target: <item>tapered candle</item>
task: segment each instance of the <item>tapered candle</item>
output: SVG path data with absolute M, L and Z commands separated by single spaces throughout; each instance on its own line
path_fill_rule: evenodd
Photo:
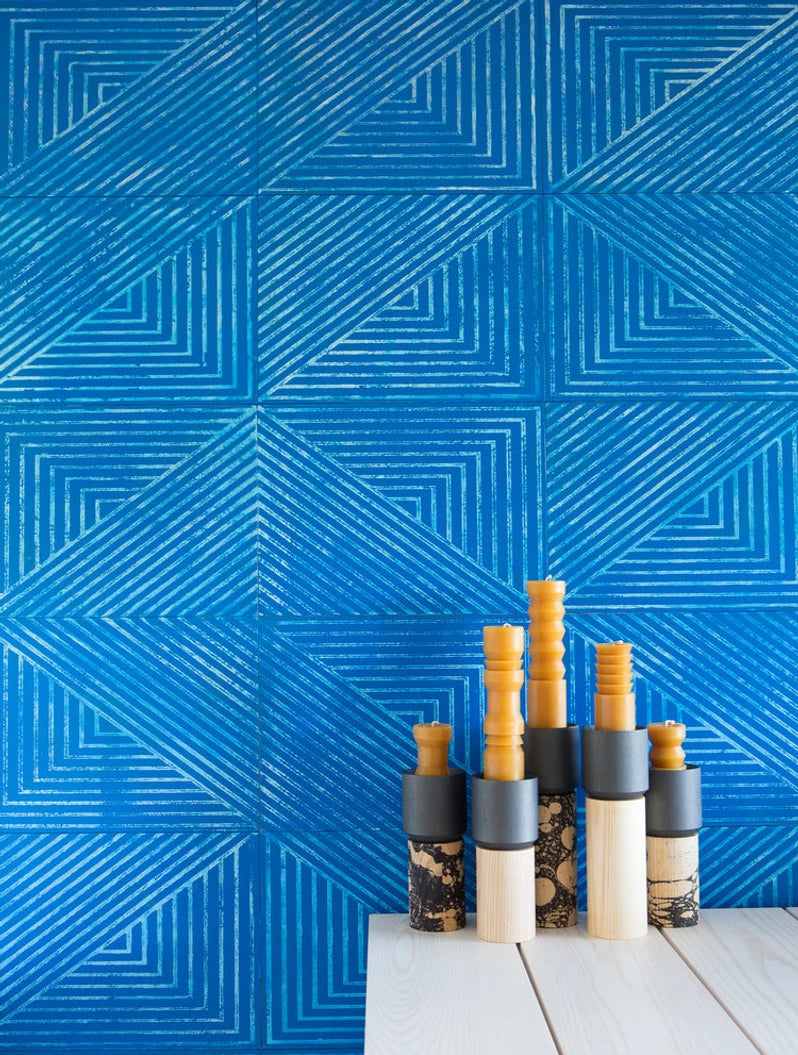
M 632 691 L 632 674 L 631 643 L 617 642 L 596 644 L 596 692 L 594 696 L 595 716 L 595 728 L 599 730 L 622 731 L 635 730 L 635 697 Z
M 524 723 L 520 709 L 520 692 L 524 678 L 522 664 L 525 644 L 523 627 L 504 625 L 483 628 L 483 643 L 485 655 L 484 680 L 487 692 L 487 711 L 483 727 L 486 739 L 483 761 L 484 778 L 488 780 L 522 780 L 524 776 L 524 758 L 522 742 Z
M 534 728 L 553 728 L 566 726 L 566 692 L 563 639 L 565 630 L 563 621 L 564 609 L 565 581 L 546 579 L 548 580 L 526 582 L 526 589 L 529 600 L 529 649 L 530 661 L 527 686 L 527 724 Z
M 415 773 L 421 776 L 446 776 L 448 769 L 448 751 L 452 736 L 452 726 L 444 723 L 434 722 L 414 725 L 413 734 L 418 750 L 418 759 Z

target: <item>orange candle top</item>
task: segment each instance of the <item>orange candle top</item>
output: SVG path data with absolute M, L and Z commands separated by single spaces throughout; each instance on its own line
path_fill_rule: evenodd
M 486 660 L 484 674 L 484 680 L 487 692 L 487 711 L 484 723 L 486 744 L 483 761 L 483 775 L 486 780 L 520 780 L 524 778 L 524 758 L 522 740 L 524 724 L 520 708 L 520 692 L 524 676 L 521 666 L 525 647 L 524 631 L 522 627 L 505 625 L 483 628 L 483 642 Z
M 418 747 L 418 762 L 415 771 L 417 775 L 434 776 L 445 776 L 448 771 L 448 750 L 452 735 L 452 726 L 444 723 L 433 722 L 425 724 L 416 724 L 413 728 L 413 735 Z
M 594 697 L 596 729 L 618 731 L 634 730 L 635 726 L 635 697 L 632 691 L 632 674 L 631 643 L 617 642 L 596 644 L 596 693 Z
M 565 581 L 547 579 L 540 581 L 528 581 L 525 586 L 529 600 L 529 646 L 530 664 L 528 669 L 529 679 L 527 685 L 527 725 L 537 728 L 565 727 L 567 721 L 567 693 L 563 660 L 565 649 L 563 643 L 565 629 L 563 621 L 564 609 Z
M 684 769 L 685 753 L 681 745 L 686 735 L 686 725 L 673 721 L 665 722 L 649 724 L 647 728 L 652 747 L 649 753 L 649 759 L 652 767 L 658 769 Z

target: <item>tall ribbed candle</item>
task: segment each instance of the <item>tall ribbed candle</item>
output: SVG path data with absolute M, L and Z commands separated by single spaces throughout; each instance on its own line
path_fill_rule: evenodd
M 553 728 L 566 726 L 566 692 L 563 639 L 565 631 L 563 620 L 564 610 L 565 581 L 546 579 L 548 580 L 526 582 L 526 589 L 529 600 L 529 663 L 527 689 L 527 724 L 534 728 Z
M 483 762 L 484 778 L 488 780 L 520 780 L 524 778 L 524 758 L 522 742 L 524 723 L 520 709 L 520 691 L 523 685 L 524 675 L 521 667 L 525 644 L 523 627 L 504 625 L 483 628 L 483 643 L 485 655 L 484 680 L 487 692 L 487 711 L 483 727 L 486 740 Z

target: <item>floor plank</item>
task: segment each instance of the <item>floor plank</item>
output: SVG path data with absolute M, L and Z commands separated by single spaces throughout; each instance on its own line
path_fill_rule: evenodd
M 798 920 L 782 909 L 727 909 L 703 910 L 699 927 L 667 932 L 667 939 L 702 978 L 764 1054 L 771 1055 L 794 1055 L 798 1049 Z
M 435 1051 L 436 1055 L 473 1055 L 556 1055 L 556 1049 L 516 946 L 483 942 L 477 938 L 474 917 L 470 916 L 466 930 L 443 934 L 424 934 L 409 929 L 406 916 L 376 915 L 369 918 L 368 971 L 365 1055 L 405 1055 L 409 1052 Z
M 608 941 L 590 937 L 583 919 L 579 926 L 559 931 L 539 931 L 535 939 L 522 945 L 521 950 L 563 1055 L 621 1055 L 625 1053 L 656 1055 L 724 1053 L 752 1053 L 756 1050 L 692 971 L 653 926 L 646 937 L 627 941 Z

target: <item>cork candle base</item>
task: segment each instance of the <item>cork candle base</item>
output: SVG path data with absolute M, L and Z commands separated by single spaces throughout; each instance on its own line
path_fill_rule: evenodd
M 539 837 L 536 846 L 536 921 L 539 928 L 561 928 L 575 925 L 578 919 L 577 906 L 576 799 L 575 792 L 560 794 L 539 794 Z
M 648 917 L 651 924 L 669 928 L 682 928 L 696 925 L 699 920 L 698 834 L 678 838 L 647 836 L 647 851 Z
M 409 920 L 411 928 L 427 932 L 442 932 L 462 929 L 466 924 L 465 900 L 463 840 L 442 843 L 417 841 L 410 839 L 408 843 L 408 866 Z

